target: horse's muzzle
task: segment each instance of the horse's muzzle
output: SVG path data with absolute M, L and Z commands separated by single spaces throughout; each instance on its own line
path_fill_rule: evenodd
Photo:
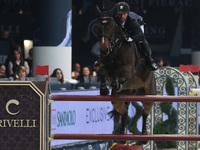
M 107 49 L 100 49 L 101 55 L 106 56 L 110 55 L 109 54 L 109 48 L 105 48 Z

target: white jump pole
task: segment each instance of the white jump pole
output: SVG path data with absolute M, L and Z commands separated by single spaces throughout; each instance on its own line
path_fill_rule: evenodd
M 199 96 L 200 92 L 200 89 L 190 89 L 190 93 L 191 92 L 194 94 L 198 94 Z

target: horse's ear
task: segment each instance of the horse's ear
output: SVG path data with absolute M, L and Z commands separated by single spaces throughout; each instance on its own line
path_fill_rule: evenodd
M 100 7 L 99 9 L 98 5 L 96 5 L 96 12 L 99 17 L 101 13 Z
M 107 12 L 109 13 L 108 14 L 111 16 L 113 16 L 116 10 L 116 6 L 115 6 Z

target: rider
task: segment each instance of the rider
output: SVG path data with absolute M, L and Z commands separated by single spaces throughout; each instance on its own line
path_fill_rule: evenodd
M 118 2 L 115 6 L 115 8 L 114 17 L 117 23 L 120 24 L 124 32 L 123 33 L 122 37 L 129 42 L 136 42 L 140 44 L 142 48 L 141 49 L 145 55 L 145 58 L 150 70 L 155 70 L 157 69 L 157 65 L 156 64 L 151 57 L 151 50 L 148 43 L 145 38 L 144 34 L 141 28 L 139 27 L 142 25 L 144 25 L 143 18 L 135 13 L 130 11 L 129 5 L 125 2 Z

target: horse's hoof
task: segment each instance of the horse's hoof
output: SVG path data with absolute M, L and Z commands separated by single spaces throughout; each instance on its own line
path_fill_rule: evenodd
M 100 87 L 100 95 L 109 95 L 109 89 L 105 86 L 106 87 L 102 86 L 104 87 Z
M 127 141 L 121 141 L 115 140 L 112 142 L 122 144 L 126 144 Z
M 138 141 L 137 140 L 136 145 L 144 145 L 148 143 L 148 141 Z
M 142 134 L 143 135 L 147 135 L 147 131 L 146 130 L 142 131 L 141 135 Z
M 147 144 L 149 142 L 147 141 L 138 141 L 137 140 L 136 145 L 140 145 Z M 141 135 L 142 134 L 143 135 L 147 135 L 147 131 L 146 130 L 142 131 Z

